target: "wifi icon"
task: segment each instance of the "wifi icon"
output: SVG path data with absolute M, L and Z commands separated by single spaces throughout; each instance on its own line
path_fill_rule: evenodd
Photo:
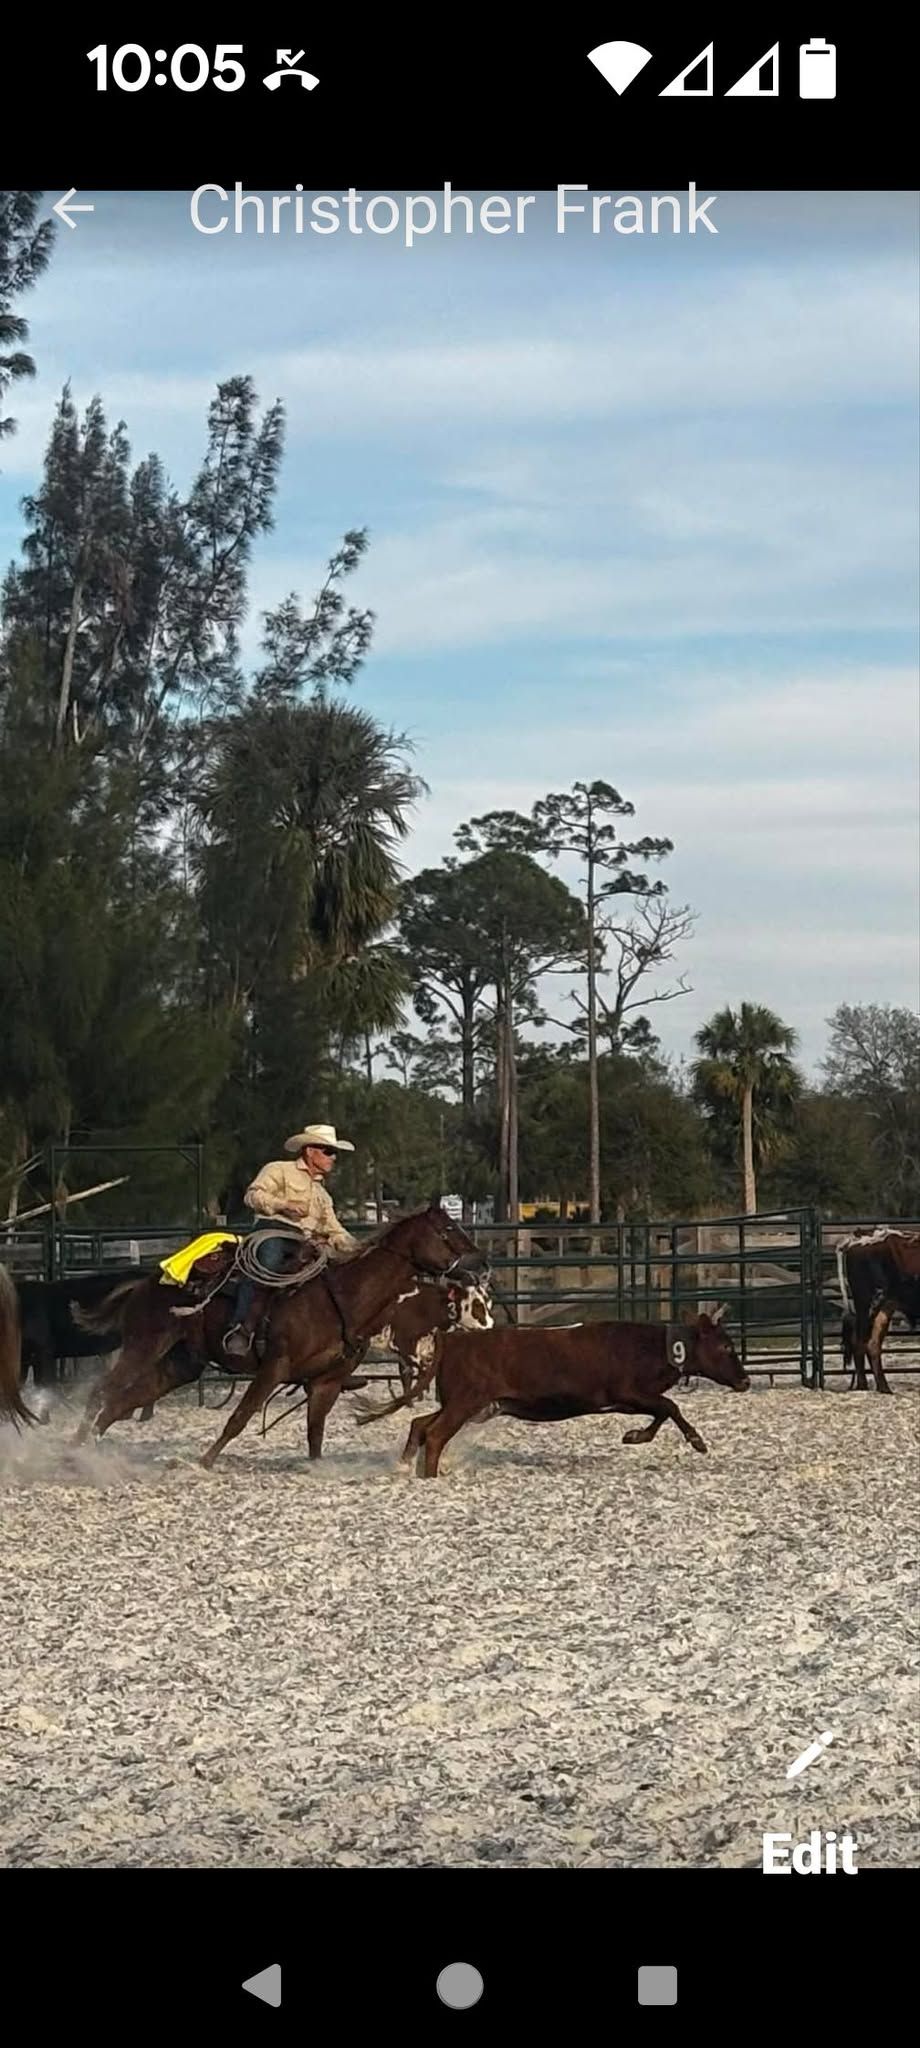
M 618 94 L 622 94 L 651 59 L 652 53 L 633 42 L 618 40 L 599 45 L 588 54 L 588 58 L 608 83 Z

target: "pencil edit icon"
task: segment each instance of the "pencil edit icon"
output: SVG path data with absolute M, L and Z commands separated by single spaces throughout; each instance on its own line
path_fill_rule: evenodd
M 819 1736 L 790 1766 L 787 1770 L 786 1775 L 787 1780 L 792 1780 L 819 1758 L 834 1740 L 834 1734 L 830 1731 L 826 1731 Z

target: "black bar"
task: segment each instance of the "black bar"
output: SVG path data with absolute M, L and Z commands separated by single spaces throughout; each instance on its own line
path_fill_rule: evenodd
M 190 2039 L 202 2022 L 210 2038 L 260 2038 L 263 2029 L 299 2037 L 330 2006 L 347 2037 L 394 2017 L 410 2041 L 495 2038 L 496 2022 L 516 2038 L 591 2023 L 597 2039 L 684 2038 L 683 2020 L 704 2020 L 708 2039 L 747 2029 L 748 2016 L 761 2013 L 779 2035 L 817 2021 L 816 2041 L 829 2041 L 834 2020 L 843 2020 L 842 2041 L 894 2005 L 894 1991 L 911 1996 L 907 1873 L 858 1869 L 856 1885 L 842 1873 L 778 1887 L 757 1871 L 566 1870 L 378 1871 L 300 1869 L 199 1873 L 121 1871 L 0 1873 L 0 1912 L 17 1918 L 16 1959 L 33 2031 L 86 2014 L 107 2041 L 142 1996 L 146 2019 Z M 440 1971 L 458 1960 L 480 1971 L 484 1993 L 468 2023 L 445 2010 L 435 1989 Z M 677 1968 L 677 2006 L 660 2026 L 641 2019 L 637 1993 L 640 1966 Z M 878 1948 L 869 1938 L 850 1941 L 845 1968 L 840 1961 L 840 1916 L 863 1927 L 886 1926 L 891 1992 L 881 1993 Z M 281 1966 L 281 2006 L 269 2020 L 242 1985 L 273 1966 Z M 170 1925 L 181 1930 L 149 1968 L 139 1959 L 139 1929 Z M 394 1950 L 387 1934 L 391 1925 L 411 1929 L 411 1939 Z M 54 1968 L 48 1966 L 48 1928 L 54 1928 Z
M 676 23 L 664 10 L 645 8 L 621 21 L 606 7 L 547 16 L 517 10 L 410 14 L 307 16 L 296 36 L 279 15 L 274 34 L 303 44 L 299 65 L 319 81 L 310 91 L 291 77 L 269 92 L 264 79 L 278 68 L 276 41 L 226 20 L 221 35 L 236 37 L 244 83 L 227 92 L 214 83 L 215 17 L 186 19 L 179 34 L 145 26 L 143 16 L 113 34 L 93 10 L 39 35 L 27 14 L 4 30 L 4 75 L 8 114 L 1 146 L 5 181 L 43 187 L 179 189 L 213 181 L 231 185 L 386 190 L 550 188 L 567 179 L 599 189 L 685 191 L 691 178 L 698 187 L 847 190 L 914 186 L 915 77 L 907 28 L 884 29 L 870 17 L 816 18 L 809 12 L 736 16 L 727 27 L 705 14 Z M 799 51 L 817 24 L 836 51 L 836 98 L 799 97 Z M 587 53 L 620 33 L 642 44 L 652 58 L 620 95 L 590 62 Z M 779 42 L 779 96 L 725 97 L 731 87 Z M 713 97 L 660 95 L 713 41 Z M 120 89 L 112 77 L 112 55 L 128 41 L 143 49 L 148 80 L 137 92 Z M 180 90 L 174 76 L 177 48 L 198 44 L 208 61 L 201 89 Z M 88 52 L 107 45 L 109 86 L 101 92 Z M 179 75 L 195 80 L 199 61 L 187 53 Z M 141 59 L 127 58 L 122 76 L 140 76 Z

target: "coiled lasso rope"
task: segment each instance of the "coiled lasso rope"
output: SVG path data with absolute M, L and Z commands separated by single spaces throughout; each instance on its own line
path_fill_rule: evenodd
M 232 1278 L 241 1274 L 261 1287 L 276 1289 L 299 1287 L 318 1275 L 328 1265 L 328 1249 L 319 1247 L 314 1256 L 308 1257 L 302 1268 L 289 1268 L 280 1273 L 266 1271 L 258 1261 L 258 1247 L 270 1238 L 282 1237 L 291 1243 L 302 1242 L 306 1250 L 309 1241 L 298 1231 L 270 1225 L 253 1231 L 238 1244 L 232 1264 L 204 1297 L 193 1305 L 173 1307 L 171 1313 L 178 1317 L 188 1317 L 199 1314 Z
M 310 1242 L 298 1231 L 284 1230 L 270 1225 L 253 1231 L 238 1247 L 233 1268 L 263 1287 L 273 1288 L 299 1286 L 314 1277 L 328 1265 L 329 1254 L 327 1248 L 317 1247 L 315 1256 L 306 1260 L 302 1268 L 293 1267 L 279 1273 L 267 1271 L 258 1261 L 258 1249 L 267 1239 L 281 1237 L 292 1243 L 302 1242 L 306 1248 Z

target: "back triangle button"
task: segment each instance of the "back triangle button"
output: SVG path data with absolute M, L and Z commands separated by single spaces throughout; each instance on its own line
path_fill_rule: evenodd
M 242 1989 L 273 2008 L 280 2008 L 282 2001 L 282 1978 L 281 1967 L 276 1964 L 268 1967 L 243 1982 Z

